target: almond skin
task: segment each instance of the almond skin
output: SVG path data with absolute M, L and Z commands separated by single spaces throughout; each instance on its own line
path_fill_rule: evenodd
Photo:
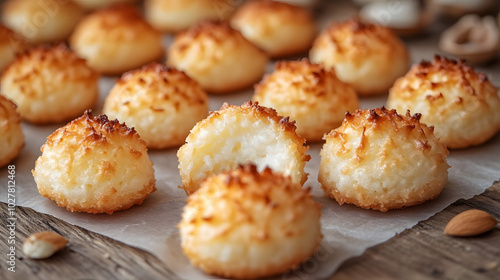
M 484 211 L 476 209 L 471 209 L 473 210 L 468 210 L 461 213 L 452 218 L 445 227 L 444 232 L 445 234 L 453 236 L 458 236 L 462 237 L 475 236 L 486 232 L 494 228 L 497 224 L 497 220 L 488 213 Z
M 51 256 L 56 252 L 66 246 L 68 240 L 62 236 L 56 233 L 52 232 L 44 231 L 29 236 L 23 244 L 23 253 L 28 257 L 34 259 L 42 259 L 47 258 Z

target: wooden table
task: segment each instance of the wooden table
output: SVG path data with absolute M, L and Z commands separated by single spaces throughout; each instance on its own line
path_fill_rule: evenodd
M 484 210 L 492 214 L 496 219 L 500 221 L 500 182 L 497 182 L 484 193 L 469 200 L 460 200 L 429 219 L 421 222 L 384 243 L 368 249 L 363 255 L 346 261 L 330 280 L 345 279 L 500 279 L 500 227 L 498 224 L 492 231 L 476 237 L 460 238 L 443 235 L 443 228 L 451 218 L 462 211 L 475 208 Z M 180 279 L 168 267 L 157 258 L 149 253 L 79 227 L 71 225 L 55 217 L 37 212 L 29 208 L 17 207 L 16 214 L 18 218 L 16 227 L 17 257 L 15 273 L 9 272 L 5 261 L 0 262 L 0 279 L 147 279 Z M 30 260 L 23 255 L 20 245 L 30 234 L 44 230 L 58 232 L 69 239 L 68 246 L 52 257 L 44 260 Z M 7 218 L 7 205 L 0 202 L 0 217 L 4 222 Z M 0 255 L 5 257 L 8 252 L 8 248 L 5 243 L 0 249 Z M 3 239 L 8 235 L 7 227 L 3 226 L 0 230 Z

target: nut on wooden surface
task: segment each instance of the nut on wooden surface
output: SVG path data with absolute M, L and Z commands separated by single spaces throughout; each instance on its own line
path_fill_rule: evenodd
M 56 233 L 52 232 L 45 231 L 43 232 L 35 233 L 27 238 L 23 244 L 23 253 L 28 257 L 34 259 L 40 259 L 47 258 L 51 256 L 56 252 L 66 246 L 68 240 L 62 236 Z
M 484 211 L 476 209 L 472 209 L 463 212 L 457 215 L 450 220 L 444 229 L 444 233 L 448 235 L 455 236 L 465 237 L 478 235 L 486 232 L 494 228 L 497 224 L 497 220 L 488 213 Z

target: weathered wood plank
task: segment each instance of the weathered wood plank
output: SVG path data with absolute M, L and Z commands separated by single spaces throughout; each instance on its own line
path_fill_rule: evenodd
M 489 232 L 476 237 L 460 238 L 447 236 L 443 234 L 444 227 L 452 217 L 461 212 L 470 209 L 479 209 L 487 211 L 500 221 L 500 182 L 497 182 L 484 193 L 466 201 L 461 200 L 451 205 L 443 211 L 426 220 L 419 223 L 414 227 L 401 233 L 387 242 L 368 249 L 362 256 L 348 260 L 330 280 L 355 279 L 409 279 L 500 279 L 500 227 L 497 223 L 496 228 Z
M 29 208 L 16 207 L 16 215 L 18 219 L 16 225 L 16 233 L 17 257 L 15 273 L 8 271 L 6 261 L 0 262 L 0 279 L 121 279 L 179 279 L 158 259 L 149 253 L 139 249 L 131 247 L 107 237 L 67 223 L 50 215 L 41 214 Z M 33 260 L 26 258 L 22 252 L 22 242 L 33 233 L 46 230 L 56 232 L 66 237 L 69 241 L 67 247 L 50 258 L 43 260 Z M 7 204 L 0 203 L 0 217 L 4 222 L 7 218 Z M 7 244 L 1 244 L 0 249 L 0 254 L 5 259 L 8 252 Z M 7 237 L 9 233 L 4 225 L 0 229 L 1 237 Z

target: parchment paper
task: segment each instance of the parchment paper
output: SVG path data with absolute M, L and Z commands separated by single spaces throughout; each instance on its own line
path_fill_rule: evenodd
M 313 157 L 306 167 L 310 179 L 304 185 L 312 188 L 312 192 L 316 200 L 322 204 L 322 231 L 324 238 L 320 250 L 308 261 L 295 271 L 288 272 L 278 277 L 280 279 L 320 279 L 331 275 L 345 259 L 362 254 L 367 248 L 383 242 L 404 230 L 440 211 L 453 202 L 461 198 L 467 199 L 482 192 L 500 177 L 500 134 L 492 140 L 478 147 L 450 152 L 448 163 L 452 166 L 449 171 L 449 180 L 441 195 L 436 199 L 422 205 L 385 213 L 361 209 L 348 205 L 339 206 L 336 202 L 323 196 L 317 178 L 320 144 L 312 144 L 309 153 Z M 56 203 L 40 196 L 31 173 L 36 158 L 41 154 L 39 150 L 48 135 L 62 125 L 38 126 L 23 124 L 26 137 L 26 145 L 18 159 L 11 163 L 16 166 L 16 205 L 30 207 L 40 212 L 50 214 L 68 222 L 102 234 L 136 247 L 147 250 L 166 262 L 169 267 L 183 279 L 214 279 L 191 266 L 188 260 L 181 252 L 177 226 L 186 197 L 183 190 L 178 189 L 180 178 L 177 167 L 176 149 L 161 151 L 150 151 L 149 156 L 154 163 L 155 169 L 157 191 L 149 196 L 142 205 L 112 214 L 98 214 L 72 213 L 63 208 L 57 207 Z M 433 54 L 439 52 L 436 48 L 436 36 L 429 36 L 405 41 L 411 50 L 413 63 L 419 61 L 423 58 L 430 60 Z M 247 90 L 236 94 L 210 97 L 210 110 L 217 110 L 224 101 L 238 106 L 251 98 L 252 90 Z M 100 112 L 104 98 L 114 82 L 114 78 L 104 78 L 100 80 L 101 99 L 94 112 Z M 0 170 L 0 201 L 7 202 L 7 166 Z M 372 98 L 361 98 L 362 108 L 374 108 L 384 104 L 387 96 Z M 499 70 L 498 63 L 483 69 L 498 88 Z M 343 10 L 338 10 L 336 14 L 345 17 L 350 15 Z M 325 9 L 324 14 L 335 14 L 335 11 Z M 268 70 L 272 69 L 271 63 Z

